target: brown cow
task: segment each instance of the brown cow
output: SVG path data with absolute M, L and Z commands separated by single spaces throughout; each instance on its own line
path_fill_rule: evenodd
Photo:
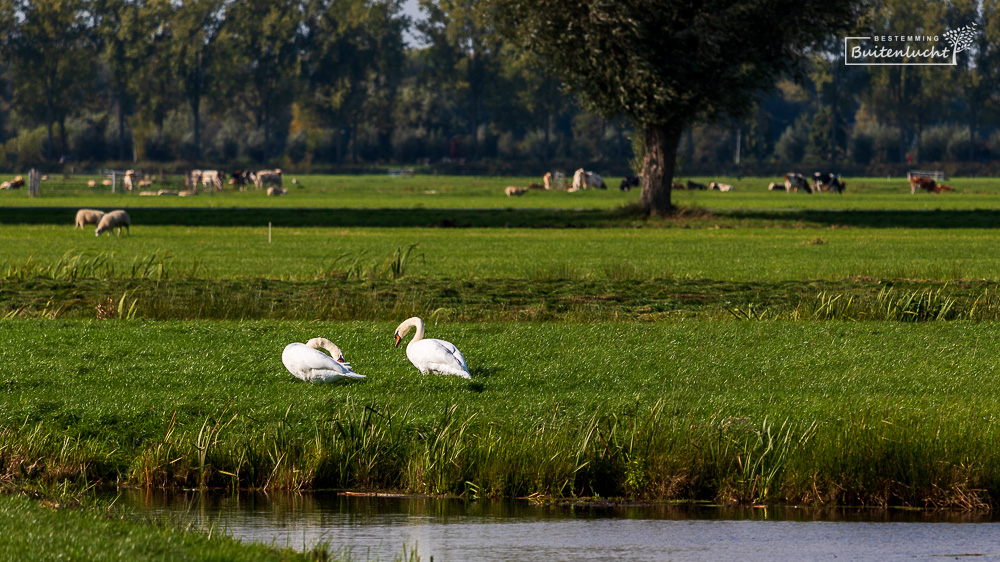
M 921 176 L 910 176 L 909 180 L 911 187 L 911 194 L 914 194 L 918 188 L 929 192 L 940 193 L 941 190 L 933 179 Z

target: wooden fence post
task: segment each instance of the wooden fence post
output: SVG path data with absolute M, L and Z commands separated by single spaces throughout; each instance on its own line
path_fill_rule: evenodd
M 32 169 L 29 171 L 28 186 L 28 193 L 29 197 L 37 197 L 39 192 L 40 175 L 36 169 Z

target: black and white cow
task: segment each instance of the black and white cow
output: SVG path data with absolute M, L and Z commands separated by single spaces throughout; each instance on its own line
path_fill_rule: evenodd
M 830 191 L 839 193 L 843 193 L 846 188 L 846 184 L 842 182 L 838 176 L 832 173 L 827 173 L 815 172 L 813 175 L 813 187 L 814 191 Z

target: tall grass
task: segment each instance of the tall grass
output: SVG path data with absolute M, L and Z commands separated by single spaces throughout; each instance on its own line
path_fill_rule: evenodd
M 402 278 L 407 272 L 411 264 L 411 254 L 419 244 L 415 243 L 403 248 L 399 247 L 390 253 L 381 261 L 368 258 L 365 251 L 358 254 L 345 253 L 340 255 L 326 274 L 319 277 L 327 277 L 366 280 L 372 280 L 385 279 L 394 280 Z M 423 258 L 423 254 L 418 254 L 414 258 Z
M 937 288 L 899 289 L 889 286 L 880 286 L 877 291 L 867 290 L 821 291 L 812 298 L 803 298 L 792 307 L 788 305 L 766 306 L 749 303 L 741 307 L 729 309 L 730 316 L 743 320 L 770 320 L 779 319 L 804 320 L 879 321 L 916 322 L 952 321 L 1000 321 L 1000 297 L 995 290 L 988 287 L 977 293 L 951 293 L 946 284 Z
M 117 259 L 115 251 L 102 251 L 95 253 L 77 251 L 70 249 L 54 262 L 47 263 L 33 255 L 21 263 L 5 264 L 0 271 L 0 279 L 19 280 L 38 278 L 66 281 L 88 278 L 113 279 L 152 279 L 159 280 L 168 279 L 171 274 L 170 266 L 176 256 L 167 251 L 158 251 L 144 257 L 136 256 L 124 263 Z M 196 275 L 199 266 L 197 262 L 184 271 L 175 273 L 179 275 L 191 277 Z
M 525 324 L 489 325 L 432 324 L 435 333 L 458 343 L 472 366 L 473 381 L 417 374 L 388 338 L 395 323 L 130 323 L 19 321 L 4 321 L 0 391 L 0 475 L 12 482 L 57 485 L 127 484 L 155 488 L 398 490 L 469 497 L 624 497 L 640 499 L 692 499 L 746 503 L 799 503 L 931 506 L 979 509 L 1000 502 L 1000 455 L 996 450 L 1000 402 L 982 390 L 998 372 L 991 358 L 997 327 L 991 324 L 871 322 L 696 322 L 649 324 Z M 308 385 L 286 374 L 278 359 L 285 342 L 331 334 L 366 379 L 356 384 Z M 44 329 L 48 346 L 29 345 Z

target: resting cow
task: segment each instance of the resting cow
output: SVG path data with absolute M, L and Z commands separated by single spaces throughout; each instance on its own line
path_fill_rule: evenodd
M 6 190 L 11 189 L 18 189 L 24 185 L 24 181 L 23 177 L 19 175 L 12 180 L 10 180 L 0 183 L 0 189 Z
M 791 193 L 793 191 L 803 191 L 806 193 L 813 193 L 813 191 L 806 179 L 801 174 L 795 173 L 789 173 L 785 175 L 785 188 L 787 193 Z
M 640 187 L 640 177 L 633 175 L 624 177 L 621 182 L 619 187 L 620 191 L 629 191 L 633 187 Z
M 587 171 L 581 168 L 577 170 L 574 174 L 572 186 L 569 191 L 578 191 L 584 189 L 591 188 L 606 189 L 606 186 L 601 176 L 595 173 Z
M 815 192 L 824 191 L 832 191 L 842 194 L 846 188 L 846 184 L 842 182 L 838 176 L 832 173 L 825 173 L 815 172 L 813 175 L 813 188 Z

